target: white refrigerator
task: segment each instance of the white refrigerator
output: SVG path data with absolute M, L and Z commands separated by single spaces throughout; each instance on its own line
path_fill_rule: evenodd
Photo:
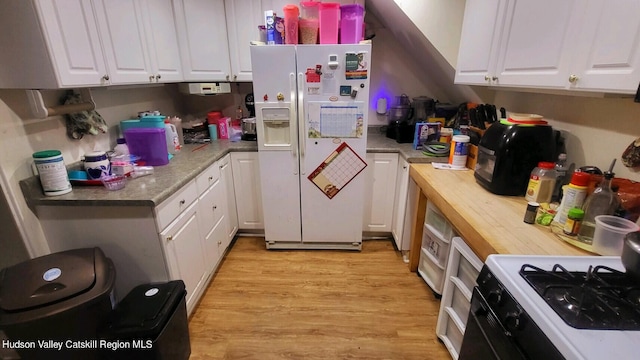
M 266 248 L 305 249 L 361 249 L 364 193 L 365 184 L 363 171 L 365 167 L 371 60 L 371 44 L 347 45 L 251 45 L 251 56 L 256 117 Z

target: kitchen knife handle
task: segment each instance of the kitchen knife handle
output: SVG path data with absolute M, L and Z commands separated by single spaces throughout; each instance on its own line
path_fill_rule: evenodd
M 300 72 L 298 75 L 298 120 L 299 142 L 300 164 L 300 174 L 305 175 L 304 159 L 305 155 L 306 139 L 305 133 L 304 110 L 304 74 Z
M 291 145 L 290 143 L 292 157 L 293 161 L 293 174 L 298 176 L 298 154 L 297 149 L 298 145 L 297 136 L 297 128 L 296 126 L 297 122 L 295 110 L 296 106 L 296 77 L 295 73 L 290 73 L 290 116 L 289 114 L 290 122 L 290 131 Z

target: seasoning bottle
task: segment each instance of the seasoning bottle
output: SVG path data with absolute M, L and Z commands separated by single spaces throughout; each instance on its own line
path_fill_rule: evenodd
M 530 224 L 534 224 L 537 213 L 537 211 L 539 207 L 539 203 L 535 202 L 528 202 L 523 222 Z
M 569 210 L 567 215 L 567 219 L 564 225 L 563 231 L 566 235 L 575 236 L 577 235 L 579 230 L 585 213 L 582 209 L 578 208 L 573 208 Z
M 565 224 L 569 210 L 575 207 L 582 207 L 587 194 L 587 186 L 591 176 L 586 172 L 575 171 L 572 176 L 571 181 L 568 185 L 563 186 L 563 196 L 560 205 L 554 218 L 554 222 L 558 223 L 562 226 Z
M 525 197 L 526 200 L 530 202 L 546 203 L 550 202 L 553 192 L 556 180 L 557 174 L 554 168 L 555 164 L 551 162 L 539 162 L 537 167 L 532 170 L 529 181 Z
M 595 217 L 599 215 L 613 215 L 620 205 L 620 201 L 618 195 L 612 190 L 611 185 L 612 180 L 615 174 L 610 171 L 605 171 L 603 179 L 601 183 L 587 199 L 583 207 L 585 213 L 583 222 L 578 235 L 578 240 L 587 244 L 591 244 L 592 242 L 595 229 Z
M 561 200 L 562 194 L 562 187 L 566 184 L 568 173 L 570 167 L 567 163 L 567 154 L 561 153 L 555 163 L 554 168 L 555 168 L 557 177 L 552 196 L 551 201 L 556 202 Z

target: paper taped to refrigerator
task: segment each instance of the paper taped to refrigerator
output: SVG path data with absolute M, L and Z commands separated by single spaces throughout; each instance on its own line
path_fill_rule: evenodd
M 330 200 L 336 195 L 354 178 L 367 166 L 366 162 L 355 153 L 346 143 L 341 143 L 338 148 L 327 157 L 308 177 Z
M 351 104 L 347 103 L 315 102 L 308 103 L 309 108 L 308 115 L 308 138 L 359 138 L 363 136 L 364 118 L 363 111 L 361 103 L 355 103 Z

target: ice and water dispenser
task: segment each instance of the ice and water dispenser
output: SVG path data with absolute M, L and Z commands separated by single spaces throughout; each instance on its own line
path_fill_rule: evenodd
M 263 107 L 259 110 L 262 116 L 262 123 L 259 130 L 262 134 L 259 133 L 258 139 L 260 142 L 260 146 L 264 146 L 266 148 L 275 148 L 279 146 L 285 146 L 288 148 L 291 144 L 291 121 L 295 121 L 291 112 L 291 109 L 287 107 Z

